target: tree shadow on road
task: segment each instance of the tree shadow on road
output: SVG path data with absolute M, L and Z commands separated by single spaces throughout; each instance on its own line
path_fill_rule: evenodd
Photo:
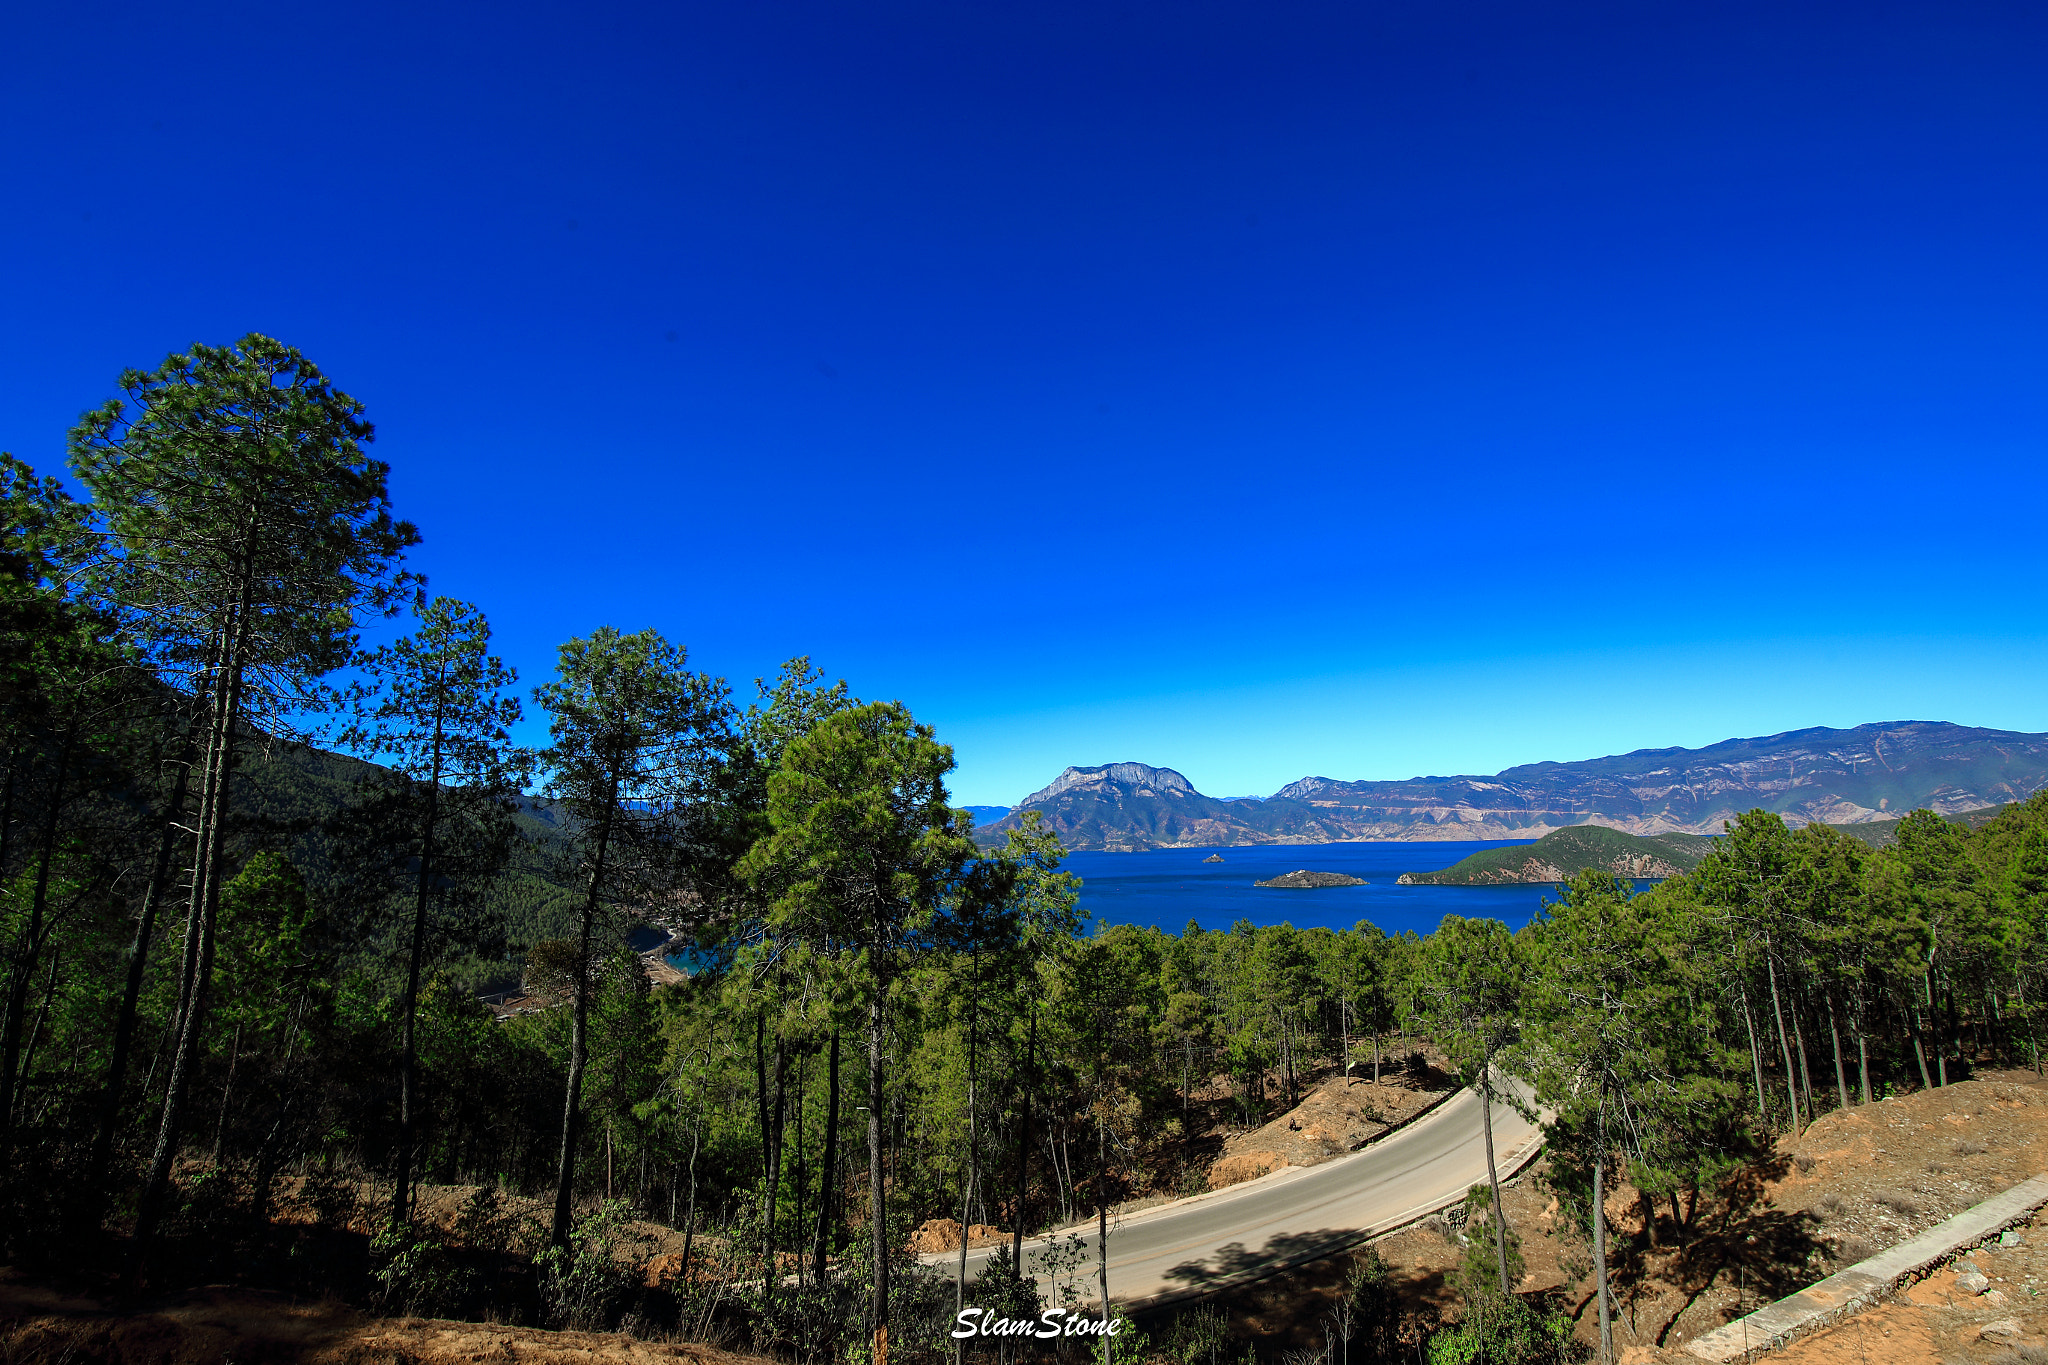
M 1167 1270 L 1165 1277 L 1182 1289 L 1206 1292 L 1269 1275 L 1305 1262 L 1331 1256 L 1349 1244 L 1362 1239 L 1363 1233 L 1350 1229 L 1328 1228 L 1275 1236 L 1258 1249 L 1247 1248 L 1243 1243 L 1228 1243 L 1211 1258 L 1186 1261 Z

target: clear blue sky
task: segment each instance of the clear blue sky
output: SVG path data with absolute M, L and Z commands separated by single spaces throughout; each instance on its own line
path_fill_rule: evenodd
M 1133 759 L 1178 767 L 1213 794 L 1264 793 L 1297 776 L 1406 777 L 1874 719 L 1919 718 L 2048 730 L 2042 539 L 2048 399 L 2048 12 L 2029 4 L 1578 3 L 925 3 L 742 0 L 685 5 L 15 6 L 0 33 L 0 446 L 54 467 L 66 427 L 129 366 L 256 329 L 297 344 L 368 405 L 434 587 L 481 603 L 529 683 L 571 633 L 654 624 L 740 684 L 803 651 L 868 697 L 903 699 L 959 750 L 958 799 L 1006 804 L 1069 765 Z

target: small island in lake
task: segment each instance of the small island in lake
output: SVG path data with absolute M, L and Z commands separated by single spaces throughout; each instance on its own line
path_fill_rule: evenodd
M 1271 879 L 1254 883 L 1258 887 L 1288 889 L 1312 889 L 1317 888 L 1366 885 L 1365 880 L 1341 874 L 1302 869 Z
M 1225 861 L 1223 857 L 1219 854 L 1213 854 L 1202 860 L 1205 863 L 1221 863 Z

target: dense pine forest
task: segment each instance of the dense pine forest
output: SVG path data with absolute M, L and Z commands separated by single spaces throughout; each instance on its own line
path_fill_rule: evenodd
M 522 680 L 492 654 L 485 611 L 435 594 L 403 562 L 420 533 L 393 512 L 364 411 L 291 348 L 254 335 L 133 372 L 70 433 L 70 488 L 8 456 L 0 569 L 0 940 L 7 956 L 0 1044 L 0 1255 L 11 1265 L 129 1295 L 224 1278 L 404 1312 L 716 1337 L 802 1360 L 948 1359 L 957 1300 L 1036 1313 L 1008 1253 L 966 1284 L 911 1252 L 914 1230 L 941 1218 L 1019 1238 L 1143 1199 L 1205 1190 L 1224 1136 L 1280 1116 L 1323 1077 L 1417 1067 L 1425 1044 L 1464 1081 L 1546 1117 L 1549 1181 L 1604 1285 L 1612 1241 L 1594 1213 L 1612 1186 L 1641 1202 L 1643 1235 L 1682 1230 L 1727 1178 L 1830 1109 L 1953 1082 L 1990 1063 L 2038 1067 L 2048 966 L 2048 797 L 2011 807 L 1975 830 L 1915 811 L 1883 848 L 1755 811 L 1734 822 L 1692 871 L 1649 887 L 1585 873 L 1526 928 L 1452 917 L 1429 937 L 1250 925 L 1178 934 L 1089 924 L 1055 838 L 1030 825 L 985 849 L 946 791 L 952 752 L 900 702 L 868 702 L 798 658 L 741 696 L 655 632 L 604 628 L 562 644 L 554 677 Z M 1569 1353 L 1544 1313 L 1512 1294 L 1514 1242 L 1494 1198 L 1463 1291 L 1502 1359 Z M 1214 1358 L 1193 1328 L 1113 1339 L 1123 1357 Z M 651 928 L 689 973 L 654 973 L 627 934 Z M 1413 1358 L 1396 1322 L 1349 1349 Z M 528 713 L 549 727 L 537 752 L 510 739 Z M 635 1254 L 654 1228 L 681 1236 L 660 1258 Z M 1446 1361 L 1471 1347 L 1458 1328 L 1430 1347 Z

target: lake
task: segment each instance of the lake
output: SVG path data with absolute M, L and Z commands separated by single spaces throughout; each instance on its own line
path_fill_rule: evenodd
M 1374 841 L 1304 845 L 1180 849 L 1139 852 L 1074 852 L 1064 860 L 1063 869 L 1082 877 L 1081 906 L 1107 924 L 1149 925 L 1177 935 L 1191 919 L 1204 929 L 1227 930 L 1236 920 L 1346 930 L 1365 918 L 1390 935 L 1408 930 L 1430 934 L 1446 914 L 1497 918 L 1517 930 L 1529 921 L 1545 897 L 1557 897 L 1551 884 L 1478 887 L 1398 886 L 1395 879 L 1402 873 L 1440 870 L 1477 851 L 1533 841 L 1445 842 Z M 1363 886 L 1289 890 L 1257 888 L 1253 883 L 1304 868 L 1365 878 Z M 1202 861 L 1220 853 L 1222 864 Z

